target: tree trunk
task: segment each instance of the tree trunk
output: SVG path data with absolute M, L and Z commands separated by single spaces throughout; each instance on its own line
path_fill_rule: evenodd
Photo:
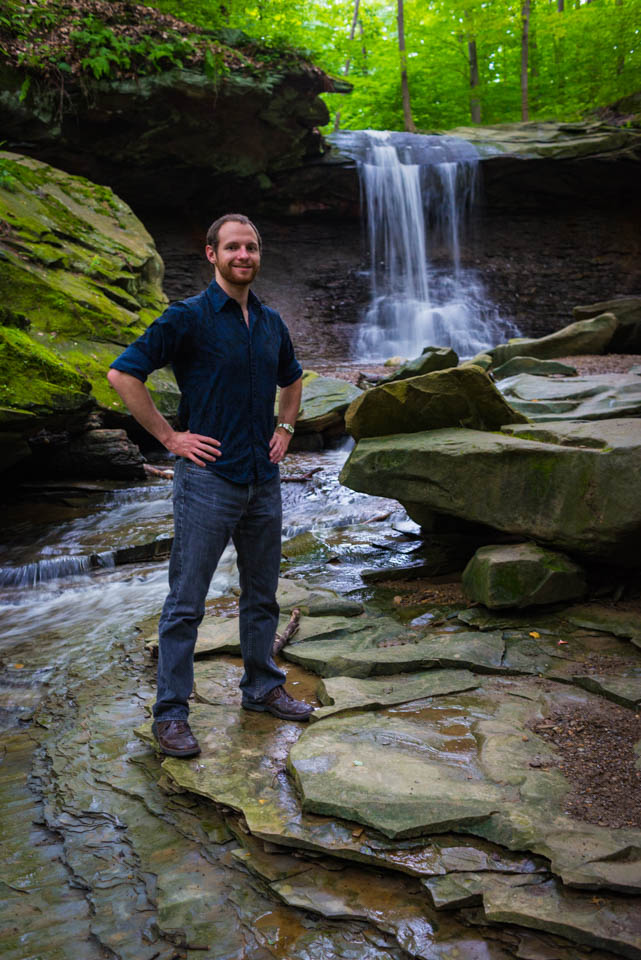
M 564 12 L 564 0 L 557 0 L 557 9 L 560 13 Z
M 399 46 L 401 80 L 402 98 L 405 130 L 412 133 L 416 132 L 416 127 L 414 123 L 411 111 L 411 106 L 407 72 L 407 59 L 405 46 L 403 0 L 397 0 L 398 48 Z
M 355 31 L 357 23 L 360 0 L 355 0 L 354 9 L 350 31 L 349 38 L 349 42 L 353 41 L 355 35 Z M 347 76 L 350 68 L 351 58 L 348 56 L 344 65 L 343 72 L 345 76 Z M 336 112 L 334 126 L 335 131 L 339 130 L 340 126 L 340 110 Z M 361 26 L 361 37 L 362 35 L 362 24 Z
M 617 57 L 616 71 L 618 75 L 622 74 L 625 68 L 625 54 L 622 50 Z M 615 6 L 623 6 L 623 0 L 615 0 Z
M 470 106 L 471 118 L 472 122 L 477 124 L 481 123 L 481 107 L 479 95 L 479 75 L 477 49 L 475 39 L 468 40 L 468 48 L 470 75 L 470 85 L 471 89 Z
M 367 61 L 367 50 L 365 44 L 364 35 L 363 24 L 360 18 L 358 23 L 361 42 L 361 49 L 363 60 L 362 72 L 365 76 L 368 72 Z
M 522 21 L 521 48 L 521 117 L 524 122 L 529 120 L 528 83 L 529 36 L 530 6 L 532 0 L 523 0 L 521 11 Z

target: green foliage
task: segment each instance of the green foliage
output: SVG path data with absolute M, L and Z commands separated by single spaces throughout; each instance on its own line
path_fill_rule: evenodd
M 168 34 L 163 42 L 159 42 L 149 35 L 144 34 L 135 41 L 125 36 L 120 36 L 94 16 L 84 17 L 81 23 L 82 28 L 71 33 L 70 38 L 80 52 L 85 54 L 80 61 L 81 68 L 90 72 L 98 79 L 123 70 L 129 70 L 135 65 L 138 74 L 157 72 L 172 67 L 182 68 L 187 60 L 194 55 L 196 48 L 191 40 L 176 34 Z
M 403 128 L 396 26 L 396 4 L 379 0 L 362 0 L 354 40 L 348 39 L 355 0 L 258 0 L 247 3 L 231 0 L 155 0 L 150 5 L 204 27 L 243 31 L 255 40 L 276 47 L 287 44 L 312 53 L 314 60 L 332 75 L 342 75 L 349 58 L 348 78 L 355 88 L 350 96 L 330 94 L 325 97 L 332 113 L 339 111 L 342 128 Z M 405 25 L 410 89 L 415 122 L 425 130 L 469 124 L 471 95 L 468 43 L 476 42 L 479 70 L 478 98 L 484 124 L 520 120 L 521 0 L 405 0 Z M 641 75 L 641 0 L 566 0 L 564 12 L 559 12 L 556 0 L 533 0 L 530 28 L 529 97 L 531 119 L 576 119 L 638 89 Z
M 331 113 L 340 112 L 341 127 L 402 128 L 402 115 L 395 1 L 361 0 L 354 38 L 349 40 L 355 0 L 149 0 L 148 5 L 161 14 L 170 14 L 192 27 L 171 22 L 153 30 L 138 17 L 136 30 L 125 28 L 135 8 L 123 3 L 96 6 L 93 16 L 85 15 L 89 7 L 73 8 L 73 0 L 34 0 L 29 4 L 0 0 L 0 48 L 7 29 L 25 39 L 21 64 L 31 69 L 48 62 L 62 75 L 71 70 L 100 79 L 121 75 L 132 76 L 188 66 L 214 79 L 227 75 L 237 83 L 277 84 L 285 65 L 301 55 L 311 59 L 331 75 L 346 76 L 353 85 L 352 95 L 325 94 Z M 520 120 L 521 102 L 521 0 L 405 0 L 405 33 L 409 82 L 414 118 L 420 130 L 440 129 L 471 123 L 471 99 L 479 101 L 483 124 Z M 565 0 L 564 12 L 558 10 L 558 0 L 531 0 L 529 68 L 528 72 L 530 119 L 576 119 L 639 89 L 641 73 L 641 0 Z M 63 13 L 75 21 L 66 43 L 54 45 L 46 31 L 54 31 Z M 470 46 L 476 44 L 480 82 L 473 92 L 470 85 Z M 26 41 L 38 33 L 42 40 L 30 46 Z M 22 100 L 30 94 L 27 83 L 20 92 Z

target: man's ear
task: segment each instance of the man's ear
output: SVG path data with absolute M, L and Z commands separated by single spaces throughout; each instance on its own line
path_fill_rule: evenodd
M 214 249 L 211 245 L 206 245 L 205 249 L 205 253 L 208 260 L 212 265 L 216 265 L 216 254 Z

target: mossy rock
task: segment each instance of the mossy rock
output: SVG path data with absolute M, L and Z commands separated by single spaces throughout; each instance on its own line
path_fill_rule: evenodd
M 542 360 L 554 359 L 558 357 L 604 353 L 618 328 L 619 323 L 614 313 L 608 312 L 589 319 L 579 320 L 553 333 L 538 339 L 515 338 L 488 351 L 492 358 L 495 367 L 505 364 L 513 358 L 525 356 Z
M 495 430 L 508 423 L 526 422 L 525 418 L 508 405 L 490 379 L 482 370 L 472 366 L 447 369 L 390 383 L 385 383 L 363 394 L 352 403 L 345 413 L 346 430 L 356 439 L 461 426 L 482 430 Z
M 12 412 L 34 414 L 30 429 L 39 429 L 48 418 L 96 405 L 123 410 L 119 397 L 107 386 L 106 373 L 111 361 L 163 311 L 167 302 L 162 290 L 163 265 L 150 235 L 125 203 L 109 189 L 22 155 L 1 151 L 0 156 L 0 326 L 0 404 L 6 409 L 0 419 L 17 438 L 30 431 L 29 418 L 12 416 Z M 151 389 L 164 412 L 173 413 L 177 407 L 178 391 L 169 372 L 162 371 L 152 378 Z
M 479 548 L 466 567 L 462 579 L 464 591 L 469 599 L 483 604 L 490 609 L 521 608 L 581 599 L 586 593 L 586 580 L 581 567 L 561 553 L 545 549 L 533 543 L 490 545 Z
M 421 355 L 403 364 L 392 374 L 385 378 L 382 382 L 387 383 L 419 376 L 439 370 L 455 367 L 458 362 L 458 357 L 453 348 L 428 346 L 424 348 Z

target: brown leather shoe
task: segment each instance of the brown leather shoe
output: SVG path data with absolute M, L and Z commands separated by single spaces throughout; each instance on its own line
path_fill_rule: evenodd
M 185 758 L 197 755 L 201 752 L 198 742 L 192 733 L 188 721 L 181 719 L 170 719 L 165 721 L 155 721 L 152 726 L 152 731 L 160 750 L 166 755 Z
M 296 721 L 307 721 L 315 708 L 289 695 L 283 686 L 279 686 L 273 689 L 262 701 L 249 701 L 242 704 L 245 709 L 261 712 L 268 712 L 282 719 Z

